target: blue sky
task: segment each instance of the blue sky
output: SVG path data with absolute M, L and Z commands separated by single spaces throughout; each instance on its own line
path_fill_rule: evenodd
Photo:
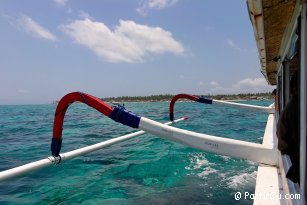
M 24 104 L 49 103 L 60 98 L 69 92 L 82 91 L 100 97 L 125 96 L 137 96 L 157 94 L 175 94 L 179 93 L 208 94 L 260 92 L 272 91 L 272 87 L 267 85 L 260 72 L 260 67 L 254 35 L 248 15 L 245 1 L 173 0 L 58 0 L 47 0 L 43 1 L 35 0 L 20 1 L 14 0 L 1 0 L 0 5 L 0 54 L 1 58 L 0 69 L 0 104 Z

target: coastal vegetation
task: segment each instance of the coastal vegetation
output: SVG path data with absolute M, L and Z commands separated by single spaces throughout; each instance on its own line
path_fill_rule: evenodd
M 102 98 L 102 100 L 110 102 L 153 102 L 166 101 L 170 101 L 173 97 L 175 95 L 167 94 L 160 94 L 160 95 L 140 96 L 130 96 L 114 97 L 110 97 Z M 269 99 L 273 99 L 273 95 L 269 92 L 267 93 L 254 93 L 234 94 L 229 94 L 209 95 L 211 94 L 205 95 L 199 95 L 207 98 L 219 100 L 258 100 Z

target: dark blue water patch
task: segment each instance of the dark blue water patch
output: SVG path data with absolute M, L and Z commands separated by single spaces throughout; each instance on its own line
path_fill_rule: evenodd
M 18 203 L 31 204 L 165 204 L 252 204 L 252 200 L 243 200 L 238 202 L 234 200 L 234 193 L 238 191 L 245 191 L 254 192 L 257 164 L 247 161 L 200 151 L 151 135 L 147 134 L 129 140 L 62 163 L 56 166 L 52 166 L 0 184 L 0 204 L 14 204 Z M 1 139 L 0 148 L 0 171 L 47 157 L 50 153 L 50 145 L 54 118 L 55 105 L 33 105 L 29 106 L 0 106 L 0 135 Z M 267 114 L 220 106 L 208 105 L 190 102 L 176 103 L 175 112 L 176 118 L 188 115 L 190 119 L 174 126 L 197 132 L 253 142 L 261 143 L 267 118 Z M 114 122 L 91 108 L 80 104 L 74 104 L 68 109 L 64 124 L 62 152 L 69 151 L 129 133 L 135 130 Z M 168 121 L 169 102 L 157 103 L 125 103 L 126 108 L 140 115 L 162 122 Z M 271 105 L 271 101 L 253 101 L 252 104 Z

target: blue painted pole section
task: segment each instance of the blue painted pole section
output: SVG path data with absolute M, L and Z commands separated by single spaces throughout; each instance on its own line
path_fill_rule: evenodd
M 138 128 L 139 126 L 140 121 L 141 117 L 127 110 L 123 107 L 119 106 L 115 106 L 109 117 L 115 121 L 123 124 L 133 128 Z
M 200 97 L 197 101 L 197 102 L 201 103 L 212 104 L 212 100 L 210 99 L 208 99 Z

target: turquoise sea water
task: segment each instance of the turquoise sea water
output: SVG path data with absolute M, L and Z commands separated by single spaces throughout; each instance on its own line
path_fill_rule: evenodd
M 235 200 L 234 195 L 237 191 L 254 193 L 257 164 L 249 161 L 204 152 L 146 134 L 135 138 L 63 163 L 56 166 L 52 166 L 12 180 L 0 183 L 0 204 L 252 204 L 251 200 Z M 14 105 L 10 106 L 0 106 L 0 171 L 22 165 L 49 156 L 55 105 Z M 176 127 L 212 135 L 261 143 L 268 115 L 251 111 L 221 106 L 207 105 L 191 102 L 178 102 L 175 108 L 175 117 L 189 116 L 190 120 L 177 123 Z M 62 153 L 136 131 L 111 120 L 83 104 L 72 104 L 68 111 L 64 123 Z M 154 102 L 152 103 L 124 103 L 127 109 L 142 116 L 162 122 L 168 122 L 168 102 Z M 245 103 L 264 105 L 271 105 L 272 101 L 250 101 Z

